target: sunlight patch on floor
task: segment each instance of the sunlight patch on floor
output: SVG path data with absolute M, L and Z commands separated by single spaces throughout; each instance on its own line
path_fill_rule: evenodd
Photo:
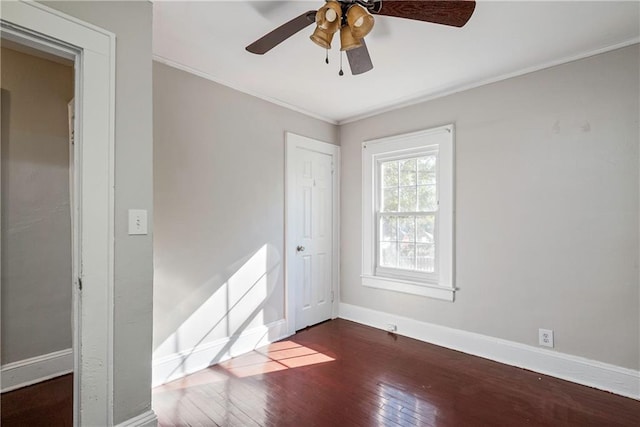
M 334 361 L 335 359 L 327 355 L 307 347 L 303 346 L 292 341 L 284 341 L 275 343 L 247 354 L 223 362 L 218 365 L 226 370 L 234 376 L 241 378 L 289 369 Z

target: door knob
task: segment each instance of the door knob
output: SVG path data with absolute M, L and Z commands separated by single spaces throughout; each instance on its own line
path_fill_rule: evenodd
M 297 252 L 302 252 L 306 249 L 305 248 L 304 246 L 299 246 L 301 245 L 297 246 L 297 249 L 296 247 Z

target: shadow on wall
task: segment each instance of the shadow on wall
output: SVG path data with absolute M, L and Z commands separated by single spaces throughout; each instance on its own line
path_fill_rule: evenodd
M 219 361 L 250 350 L 280 337 L 275 335 L 265 323 L 265 306 L 273 294 L 279 281 L 282 263 L 280 253 L 271 245 L 265 244 L 248 258 L 230 277 L 214 290 L 195 311 L 154 350 L 154 385 L 166 382 L 203 368 Z M 199 288 L 211 288 L 211 279 L 199 287 L 194 293 L 198 293 Z

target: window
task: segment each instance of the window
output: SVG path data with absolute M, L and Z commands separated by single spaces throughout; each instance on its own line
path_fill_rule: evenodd
M 363 143 L 363 285 L 453 301 L 454 294 L 453 271 L 453 125 L 435 129 L 377 140 Z
M 434 235 L 437 211 L 437 182 L 436 178 L 437 152 L 432 151 L 397 159 L 379 161 L 377 165 L 380 185 L 376 186 L 375 194 L 379 202 L 376 214 L 377 230 L 377 258 L 376 268 L 380 275 L 408 273 L 426 274 L 435 272 L 435 244 Z

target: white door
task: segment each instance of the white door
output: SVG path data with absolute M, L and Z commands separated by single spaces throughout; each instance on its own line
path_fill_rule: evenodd
M 312 141 L 296 135 L 288 135 L 288 158 L 289 176 L 288 226 L 289 230 L 288 285 L 294 292 L 290 293 L 293 300 L 296 331 L 332 318 L 334 297 L 333 283 L 334 271 L 334 190 L 335 184 L 333 173 L 335 158 L 332 147 L 319 147 Z

